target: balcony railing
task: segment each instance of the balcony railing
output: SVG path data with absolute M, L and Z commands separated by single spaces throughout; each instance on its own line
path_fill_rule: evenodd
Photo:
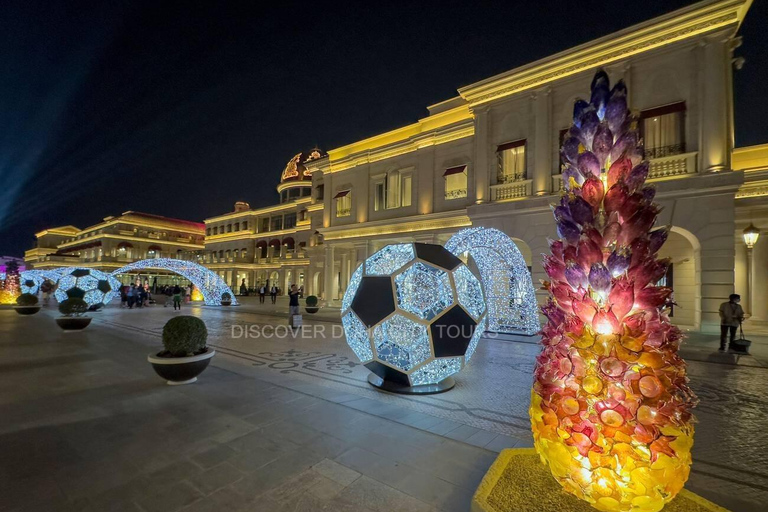
M 650 160 L 650 166 L 649 179 L 676 177 L 693 174 L 697 173 L 696 164 L 697 152 L 691 152 L 656 158 Z
M 337 208 L 336 215 L 336 217 L 343 217 L 350 216 L 351 214 L 351 210 L 350 208 L 346 208 L 340 209 Z
M 518 181 L 493 185 L 490 187 L 491 191 L 491 201 L 502 201 L 515 199 L 532 196 L 532 180 L 524 180 L 522 181 Z
M 679 155 L 685 153 L 685 143 L 681 143 L 677 144 L 652 148 L 645 147 L 645 158 L 651 160 L 675 155 Z
M 447 200 L 458 199 L 467 197 L 467 188 L 461 188 L 463 189 L 445 190 L 445 199 Z

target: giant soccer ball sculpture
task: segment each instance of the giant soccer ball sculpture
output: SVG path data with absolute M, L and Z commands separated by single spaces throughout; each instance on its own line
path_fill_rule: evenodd
M 106 304 L 110 301 L 119 293 L 120 283 L 114 277 L 96 269 L 76 268 L 64 274 L 58 279 L 57 288 L 54 294 L 58 301 L 62 302 L 72 296 L 82 297 L 89 306 L 95 306 L 99 304 Z
M 369 257 L 354 273 L 342 300 L 342 320 L 348 344 L 372 374 L 368 380 L 373 385 L 389 391 L 404 393 L 433 393 L 449 390 L 454 384 L 452 375 L 460 371 L 470 359 L 486 326 L 486 307 L 480 282 L 462 261 L 440 245 L 408 243 L 387 246 Z

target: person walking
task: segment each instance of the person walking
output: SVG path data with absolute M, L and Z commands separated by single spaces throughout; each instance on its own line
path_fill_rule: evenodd
M 173 286 L 173 306 L 175 311 L 178 307 L 178 310 L 181 310 L 181 299 L 182 291 L 178 284 Z
M 123 308 L 127 307 L 128 298 L 127 295 L 127 286 L 121 286 L 120 289 L 121 306 L 119 307 Z
M 272 304 L 275 304 L 278 291 L 277 287 L 274 285 L 273 285 L 270 290 L 271 300 Z
M 259 289 L 259 301 L 261 304 L 265 303 L 266 287 L 263 283 Z
M 248 295 L 248 291 L 245 280 L 243 278 L 240 287 L 240 295 L 242 296 L 246 296 Z
M 734 343 L 737 329 L 741 324 L 744 319 L 744 312 L 740 304 L 740 295 L 736 294 L 730 294 L 729 301 L 721 304 L 719 309 L 719 313 L 721 321 L 721 327 L 720 346 L 719 351 L 723 352 L 726 348 L 726 337 L 728 337 L 728 349 L 730 350 Z
M 133 308 L 135 297 L 136 288 L 134 284 L 132 284 L 127 290 L 126 292 L 128 308 L 131 309 Z
M 299 291 L 296 285 L 294 284 L 290 286 L 289 295 L 289 325 L 294 328 L 298 328 L 301 324 L 300 320 L 299 299 Z

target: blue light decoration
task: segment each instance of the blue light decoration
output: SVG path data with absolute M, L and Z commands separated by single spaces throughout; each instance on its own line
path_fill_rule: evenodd
M 112 272 L 112 276 L 128 273 L 133 271 L 154 269 L 159 270 L 167 270 L 180 275 L 188 280 L 201 291 L 206 305 L 221 305 L 222 297 L 224 293 L 231 295 L 231 305 L 238 305 L 235 295 L 230 288 L 217 274 L 203 266 L 189 261 L 165 258 L 152 258 L 134 262 Z
M 348 344 L 368 369 L 390 387 L 369 382 L 390 391 L 410 393 L 433 392 L 418 389 L 443 384 L 466 365 L 486 327 L 486 308 L 481 283 L 463 262 L 441 246 L 418 243 L 388 245 L 372 255 L 355 270 L 342 300 L 342 322 Z
M 68 267 L 46 272 L 38 276 L 49 279 L 58 276 L 56 289 L 54 294 L 58 302 L 62 302 L 68 298 L 68 294 L 75 290 L 82 292 L 83 298 L 89 306 L 108 303 L 119 294 L 120 282 L 112 276 L 96 269 L 77 267 Z
M 472 258 L 479 272 L 488 309 L 488 331 L 504 333 L 533 335 L 540 331 L 540 326 L 537 302 L 531 276 L 523 257 L 511 238 L 499 230 L 491 228 L 476 227 L 462 230 L 453 235 L 444 247 L 457 257 L 467 254 Z

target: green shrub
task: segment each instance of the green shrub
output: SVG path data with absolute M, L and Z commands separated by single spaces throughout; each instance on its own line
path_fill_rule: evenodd
M 174 356 L 178 357 L 182 357 L 195 354 L 200 352 L 206 347 L 207 335 L 207 329 L 204 322 L 199 318 L 192 316 L 177 316 L 168 321 L 164 326 L 162 338 L 165 349 Z
M 20 306 L 35 306 L 38 302 L 38 298 L 34 295 L 27 293 L 20 295 L 16 300 L 16 304 Z
M 316 307 L 318 303 L 318 299 L 315 295 L 311 295 L 306 297 L 306 305 L 309 307 Z
M 60 313 L 65 316 L 72 317 L 77 317 L 82 315 L 88 310 L 88 305 L 82 298 L 72 297 L 61 302 L 58 307 Z
M 222 294 L 221 299 L 223 301 L 231 301 L 232 297 L 230 293 L 226 292 Z

